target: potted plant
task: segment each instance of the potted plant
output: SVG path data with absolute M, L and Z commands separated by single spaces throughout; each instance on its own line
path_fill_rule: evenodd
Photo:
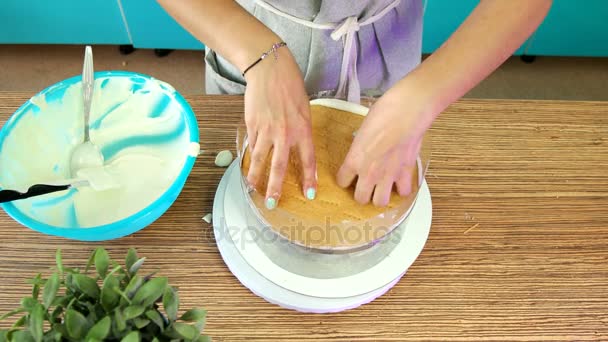
M 201 334 L 205 321 L 206 310 L 198 308 L 190 309 L 178 317 L 179 299 L 177 289 L 169 285 L 167 277 L 154 277 L 155 273 L 140 277 L 138 273 L 146 258 L 138 258 L 136 251 L 132 248 L 127 253 L 124 267 L 112 260 L 105 249 L 97 248 L 91 255 L 84 271 L 63 267 L 61 249 L 56 251 L 56 269 L 48 279 L 43 279 L 40 273 L 30 281 L 33 287 L 31 296 L 23 298 L 18 308 L 2 316 L 0 320 L 19 314 L 23 314 L 10 329 L 0 331 L 0 341 L 125 341 L 210 341 L 209 337 Z M 88 272 L 94 266 L 95 272 Z

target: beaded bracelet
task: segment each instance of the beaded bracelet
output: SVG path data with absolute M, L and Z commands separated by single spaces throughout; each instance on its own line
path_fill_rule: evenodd
M 281 42 L 273 44 L 270 50 L 262 54 L 258 60 L 257 60 L 248 67 L 245 70 L 242 74 L 243 78 L 247 72 L 261 61 L 267 57 L 272 53 L 276 61 L 278 58 L 276 51 L 281 47 L 288 45 L 284 42 Z

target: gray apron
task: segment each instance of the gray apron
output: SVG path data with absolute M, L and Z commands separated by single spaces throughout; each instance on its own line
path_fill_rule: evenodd
M 358 104 L 361 95 L 376 96 L 381 94 L 415 68 L 421 62 L 423 0 L 371 0 L 363 1 L 341 0 L 309 0 L 299 1 L 277 0 L 236 0 L 240 5 L 257 18 L 286 42 L 302 73 L 308 93 L 343 98 Z M 211 94 L 244 94 L 245 82 L 240 71 L 208 47 L 205 52 L 206 68 L 206 93 Z

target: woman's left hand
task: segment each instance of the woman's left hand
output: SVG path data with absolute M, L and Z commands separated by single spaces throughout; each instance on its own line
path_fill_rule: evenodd
M 412 185 L 412 178 L 424 134 L 433 120 L 431 115 L 426 113 L 422 104 L 413 96 L 404 96 L 395 90 L 388 92 L 377 101 L 371 108 L 361 127 L 357 132 L 350 149 L 337 175 L 337 183 L 344 188 L 350 186 L 357 177 L 355 200 L 362 204 L 369 203 L 372 199 L 375 206 L 384 206 L 388 205 L 394 184 L 399 194 L 405 196 L 411 193 Z

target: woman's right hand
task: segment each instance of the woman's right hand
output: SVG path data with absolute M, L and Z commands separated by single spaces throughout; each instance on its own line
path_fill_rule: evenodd
M 312 201 L 316 195 L 316 164 L 312 136 L 309 100 L 306 92 L 302 75 L 294 58 L 286 46 L 276 50 L 276 55 L 271 54 L 248 71 L 245 75 L 247 85 L 245 93 L 245 116 L 251 160 L 247 180 L 255 189 L 265 175 L 267 158 L 272 158 L 265 200 L 266 207 L 271 210 L 276 207 L 280 198 L 283 181 L 289 162 L 290 150 L 295 147 L 302 169 L 302 190 L 305 197 Z
M 290 148 L 296 148 L 301 160 L 303 178 L 302 182 L 304 195 L 308 198 L 314 198 L 316 191 L 316 170 L 314 152 L 312 141 L 309 102 L 304 86 L 302 75 L 287 46 L 277 49 L 278 60 L 272 54 L 249 70 L 246 74 L 247 87 L 245 94 L 245 116 L 252 157 L 249 173 L 246 178 L 254 188 L 264 175 L 267 157 L 271 158 L 272 165 L 266 195 L 266 206 L 272 208 L 276 207 L 281 193 L 282 184 L 289 160 Z M 258 58 L 264 49 L 268 49 L 281 38 L 249 13 L 235 1 L 215 0 L 183 0 L 179 1 L 165 0 L 157 0 L 180 24 L 207 46 L 229 61 L 242 71 Z

